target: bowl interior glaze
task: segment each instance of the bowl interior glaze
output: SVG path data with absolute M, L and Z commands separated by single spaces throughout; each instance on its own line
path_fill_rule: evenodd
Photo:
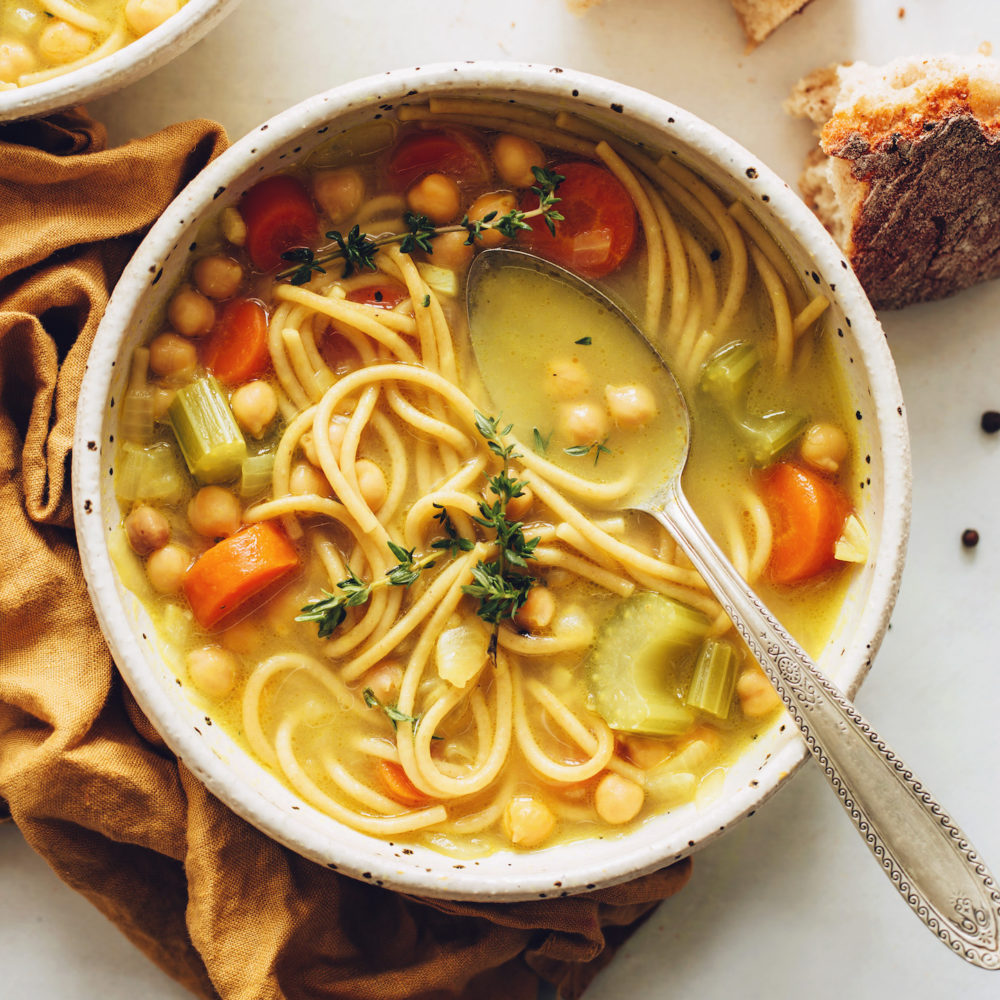
M 321 94 L 288 110 L 256 129 L 205 169 L 177 198 L 146 237 L 116 288 L 95 341 L 79 405 L 73 471 L 76 522 L 84 568 L 98 616 L 119 667 L 139 703 L 171 748 L 216 796 L 258 828 L 295 851 L 339 871 L 395 889 L 444 898 L 515 900 L 564 895 L 621 881 L 671 863 L 707 843 L 761 804 L 807 755 L 791 721 L 783 717 L 730 768 L 721 793 L 713 801 L 687 805 L 653 818 L 633 832 L 523 853 L 503 851 L 484 858 L 456 860 L 422 847 L 403 846 L 349 830 L 303 802 L 208 720 L 203 706 L 188 696 L 158 651 L 160 643 L 140 602 L 120 582 L 108 554 L 107 539 L 122 517 L 113 491 L 114 437 L 128 366 L 121 361 L 154 330 L 206 218 L 236 201 L 256 180 L 300 160 L 339 131 L 381 116 L 396 103 L 435 94 L 503 99 L 543 109 L 570 109 L 656 151 L 674 154 L 730 196 L 741 199 L 780 242 L 809 286 L 829 296 L 835 351 L 857 414 L 860 442 L 871 463 L 861 494 L 862 516 L 870 529 L 873 556 L 855 578 L 819 666 L 849 695 L 857 691 L 885 631 L 902 569 L 909 517 L 910 460 L 903 405 L 895 372 L 878 320 L 836 245 L 792 190 L 753 155 L 703 121 L 658 98 L 606 80 L 558 68 L 511 64 L 469 63 L 390 72 Z

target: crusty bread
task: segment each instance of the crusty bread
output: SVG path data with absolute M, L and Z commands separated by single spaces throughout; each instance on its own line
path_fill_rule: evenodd
M 799 82 L 785 107 L 790 113 L 813 119 L 820 128 L 820 146 L 810 154 L 800 182 L 803 195 L 840 244 L 875 306 L 897 308 L 914 302 L 942 298 L 975 283 L 1000 275 L 1000 64 L 984 57 L 941 56 L 898 60 L 878 69 L 858 62 L 819 70 Z
M 755 46 L 761 42 L 779 26 L 793 15 L 800 12 L 812 0 L 731 0 L 732 6 L 735 8 L 751 46 Z

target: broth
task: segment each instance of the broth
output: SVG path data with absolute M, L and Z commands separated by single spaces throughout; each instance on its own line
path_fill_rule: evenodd
M 727 767 L 778 715 L 781 703 L 693 569 L 655 521 L 627 510 L 628 498 L 676 463 L 681 441 L 653 354 L 592 304 L 539 286 L 532 272 L 507 273 L 483 289 L 478 371 L 464 316 L 464 279 L 472 255 L 513 219 L 507 241 L 553 258 L 606 287 L 634 314 L 685 387 L 694 429 L 684 489 L 724 549 L 811 654 L 818 654 L 832 629 L 855 563 L 867 558 L 865 531 L 853 512 L 849 490 L 857 446 L 818 299 L 809 298 L 771 237 L 673 159 L 651 168 L 645 154 L 564 131 L 501 118 L 491 104 L 442 104 L 448 110 L 401 109 L 400 118 L 339 136 L 292 171 L 260 182 L 227 210 L 168 304 L 163 327 L 135 356 L 119 429 L 116 488 L 125 516 L 115 546 L 120 571 L 154 618 L 168 663 L 214 721 L 309 803 L 360 831 L 466 856 L 626 831 L 658 812 L 717 794 Z M 800 506 L 804 489 L 819 500 L 819 518 Z

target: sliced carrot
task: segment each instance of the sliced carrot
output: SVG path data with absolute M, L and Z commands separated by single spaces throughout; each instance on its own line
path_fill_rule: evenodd
M 376 762 L 376 771 L 379 778 L 392 798 L 404 805 L 414 807 L 421 807 L 429 804 L 430 799 L 415 786 L 408 777 L 401 765 L 396 762 L 379 758 Z
M 774 583 L 789 584 L 808 579 L 833 567 L 835 563 L 834 547 L 850 509 L 849 500 L 835 483 L 820 473 L 789 462 L 782 462 L 772 466 L 762 473 L 759 480 L 763 502 L 768 511 L 773 527 L 772 551 L 768 567 L 768 576 Z
M 318 217 L 309 194 L 297 179 L 285 174 L 278 174 L 259 182 L 243 195 L 238 207 L 247 227 L 246 249 L 255 268 L 261 271 L 271 270 L 281 264 L 281 254 L 291 248 L 307 246 L 314 236 L 318 227 Z
M 201 344 L 201 361 L 223 384 L 236 385 L 263 374 L 269 364 L 267 316 L 262 305 L 253 299 L 235 299 L 226 304 L 212 330 Z
M 249 526 L 226 538 L 204 552 L 188 570 L 184 579 L 183 590 L 196 619 L 204 628 L 211 628 L 227 615 L 299 565 L 298 553 L 282 529 L 272 522 L 261 522 Z

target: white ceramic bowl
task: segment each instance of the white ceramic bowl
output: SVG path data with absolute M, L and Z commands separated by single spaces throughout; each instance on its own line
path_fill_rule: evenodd
M 105 95 L 141 78 L 180 54 L 200 39 L 238 4 L 240 0 L 189 0 L 178 12 L 158 27 L 124 47 L 90 64 L 27 87 L 0 91 L 0 122 L 38 116 Z
M 561 895 L 621 881 L 675 861 L 709 841 L 756 808 L 806 756 L 792 722 L 782 719 L 730 769 L 721 797 L 700 809 L 691 804 L 652 819 L 630 834 L 525 853 L 504 852 L 462 863 L 424 848 L 409 849 L 347 829 L 308 806 L 244 753 L 219 727 L 206 726 L 203 712 L 187 700 L 160 656 L 148 615 L 117 578 L 107 551 L 108 534 L 121 518 L 112 483 L 118 413 L 111 402 L 122 397 L 128 366 L 119 362 L 151 334 L 166 297 L 180 278 L 203 216 L 235 202 L 254 181 L 303 157 L 335 131 L 376 117 L 405 97 L 435 93 L 521 101 L 539 108 L 569 108 L 665 152 L 672 150 L 731 196 L 742 198 L 769 227 L 810 285 L 832 299 L 833 342 L 858 415 L 860 436 L 871 463 L 860 495 L 864 521 L 872 531 L 872 559 L 857 575 L 820 665 L 843 690 L 853 695 L 867 671 L 887 625 L 902 566 L 909 516 L 909 448 L 900 390 L 880 326 L 862 290 L 833 241 L 791 189 L 749 152 L 698 118 L 655 97 L 609 81 L 557 68 L 512 64 L 470 63 L 390 72 L 329 91 L 293 107 L 256 129 L 203 171 L 170 206 L 141 245 L 115 291 L 96 338 L 80 400 L 73 463 L 75 517 L 84 568 L 98 615 L 116 661 L 138 702 L 171 747 L 220 799 L 263 831 L 294 850 L 334 869 L 396 889 L 439 897 L 513 900 Z

